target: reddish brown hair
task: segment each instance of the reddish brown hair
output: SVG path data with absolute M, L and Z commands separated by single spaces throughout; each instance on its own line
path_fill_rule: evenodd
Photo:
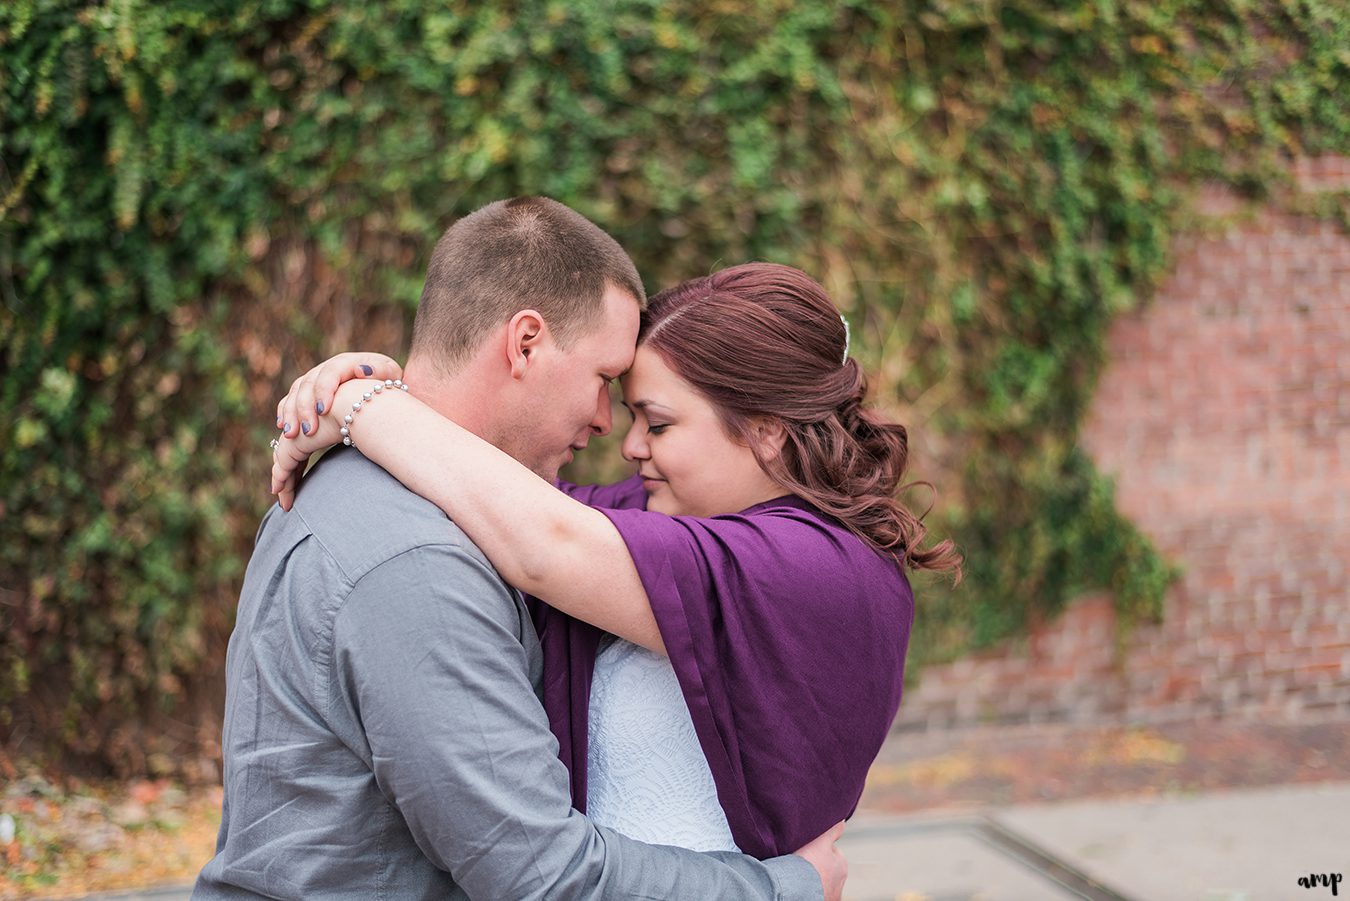
M 907 464 L 907 432 L 902 425 L 886 422 L 863 406 L 867 383 L 858 362 L 845 356 L 846 330 L 838 311 L 821 285 L 799 270 L 783 265 L 750 262 L 687 282 L 653 296 L 644 314 L 638 342 L 658 352 L 669 366 L 715 405 L 730 436 L 750 446 L 765 471 L 780 485 L 833 516 L 874 547 L 917 569 L 953 571 L 959 579 L 961 559 L 950 539 L 926 550 L 921 547 L 926 531 L 922 521 L 895 498 Z M 781 422 L 786 436 L 781 454 L 767 456 L 753 436 L 756 419 Z

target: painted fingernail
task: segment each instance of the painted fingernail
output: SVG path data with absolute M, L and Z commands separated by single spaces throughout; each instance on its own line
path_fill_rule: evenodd
M 283 427 L 283 431 L 289 432 L 291 427 L 289 423 L 287 423 L 289 422 L 285 423 Z
M 321 400 L 316 403 L 316 412 L 320 415 L 322 415 L 324 411 L 324 404 Z
M 307 422 L 302 422 L 301 427 L 302 432 L 307 436 L 310 432 L 310 424 Z
M 361 368 L 364 374 L 368 376 L 373 375 L 373 368 L 366 364 L 361 364 Z

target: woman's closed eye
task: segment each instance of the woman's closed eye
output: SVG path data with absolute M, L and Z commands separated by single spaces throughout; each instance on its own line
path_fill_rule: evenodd
M 658 435 L 663 433 L 670 425 L 669 423 L 649 423 L 647 429 L 648 434 Z

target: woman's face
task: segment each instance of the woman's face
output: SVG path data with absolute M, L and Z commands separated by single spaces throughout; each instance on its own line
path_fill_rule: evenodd
M 735 512 L 787 493 L 764 473 L 749 447 L 729 437 L 713 405 L 666 365 L 659 353 L 639 345 L 631 370 L 621 379 L 625 405 L 634 419 L 621 447 L 624 457 L 636 464 L 649 496 L 648 509 L 672 515 L 710 516 Z

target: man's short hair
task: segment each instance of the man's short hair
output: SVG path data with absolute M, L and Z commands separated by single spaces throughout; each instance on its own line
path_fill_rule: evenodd
M 432 254 L 413 329 L 411 352 L 437 360 L 448 373 L 465 363 L 487 335 L 522 309 L 536 309 L 542 314 L 557 342 L 566 347 L 599 325 L 607 283 L 630 294 L 644 310 L 647 298 L 633 262 L 610 235 L 569 207 L 545 197 L 521 197 L 493 202 L 457 221 L 442 235 Z

